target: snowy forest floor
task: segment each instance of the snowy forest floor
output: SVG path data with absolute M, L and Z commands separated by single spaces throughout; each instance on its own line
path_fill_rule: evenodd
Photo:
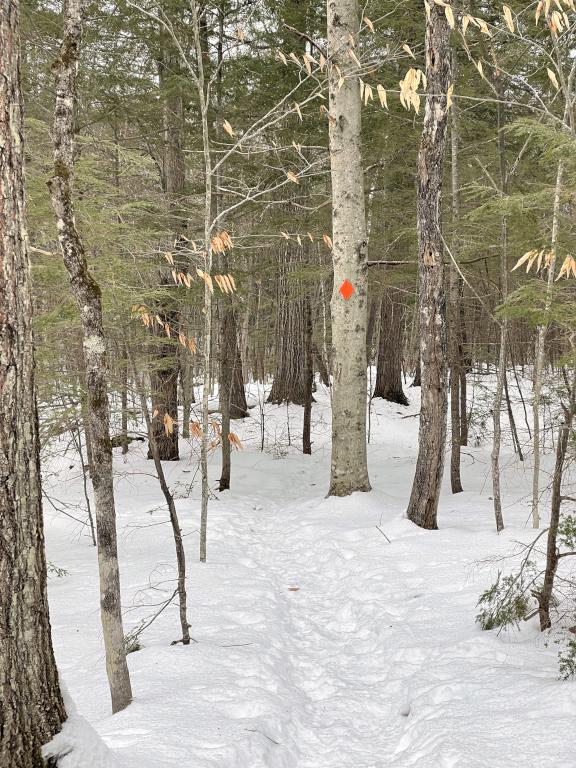
M 483 632 L 475 622 L 477 598 L 501 570 L 508 571 L 518 559 L 519 543 L 533 540 L 529 525 L 530 461 L 520 463 L 506 444 L 502 455 L 505 532 L 496 535 L 491 501 L 489 379 L 480 376 L 471 394 L 484 417 L 475 419 L 462 457 L 464 494 L 451 496 L 447 467 L 437 532 L 424 532 L 403 518 L 411 486 L 417 448 L 419 390 L 406 388 L 411 404 L 406 408 L 373 400 L 369 462 L 373 492 L 344 499 L 325 498 L 329 473 L 329 399 L 321 387 L 313 411 L 313 456 L 300 453 L 302 408 L 264 406 L 265 449 L 261 452 L 261 409 L 257 404 L 250 418 L 233 425 L 246 447 L 233 455 L 232 491 L 216 495 L 209 508 L 208 563 L 198 563 L 199 485 L 196 444 L 182 441 L 182 460 L 164 465 L 172 488 L 176 490 L 188 561 L 189 618 L 196 643 L 188 647 L 169 644 L 179 637 L 177 605 L 173 602 L 141 636 L 142 649 L 128 656 L 135 699 L 128 709 L 111 717 L 99 615 L 96 553 L 84 527 L 45 504 L 48 560 L 67 574 L 50 578 L 49 591 L 55 648 L 61 676 L 76 706 L 112 750 L 80 765 L 102 768 L 105 762 L 130 768 L 464 768 L 574 768 L 576 764 L 576 682 L 558 681 L 557 636 L 539 634 L 536 617 L 512 633 Z M 175 556 L 170 526 L 160 490 L 142 444 L 132 443 L 126 463 L 116 450 L 118 528 L 126 632 L 154 613 L 175 589 Z M 78 457 L 69 454 L 45 458 L 45 492 L 52 500 L 82 505 L 82 477 Z M 220 459 L 217 453 L 211 461 L 211 480 L 217 483 Z M 544 457 L 543 485 L 548 483 L 553 456 Z M 541 506 L 544 519 L 548 515 L 546 495 Z

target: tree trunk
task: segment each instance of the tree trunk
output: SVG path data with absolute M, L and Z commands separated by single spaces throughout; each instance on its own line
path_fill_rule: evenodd
M 121 388 L 121 432 L 122 454 L 126 455 L 129 449 L 128 430 L 128 375 L 127 366 L 126 347 L 124 343 L 121 344 L 121 356 L 119 361 L 121 380 L 120 384 Z
M 467 398 L 467 389 L 466 366 L 461 364 L 460 373 L 460 429 L 461 427 L 460 443 L 461 447 L 468 445 L 468 421 Z M 461 348 L 459 358 L 462 364 L 464 359 Z
M 565 459 L 575 411 L 576 378 L 574 378 L 569 396 L 569 406 L 564 408 L 564 421 L 560 428 L 557 444 L 555 468 L 552 483 L 551 513 L 547 539 L 546 560 L 546 565 L 542 589 L 537 596 L 539 612 L 540 628 L 542 632 L 551 626 L 550 607 L 556 573 L 560 557 L 557 547 L 557 538 L 560 519 L 562 499 L 561 491 Z
M 178 385 L 179 369 L 178 352 L 174 343 L 166 338 L 160 338 L 157 327 L 153 332 L 159 338 L 153 364 L 153 368 L 150 373 L 152 404 L 152 433 L 161 461 L 175 461 L 179 459 L 178 427 Z M 162 321 L 173 325 L 175 317 L 173 313 L 161 313 Z M 165 423 L 168 416 L 174 424 L 172 431 L 166 430 Z M 149 443 L 148 452 L 148 459 L 153 459 L 152 449 Z
M 122 621 L 119 568 L 117 554 L 116 523 L 113 480 L 112 451 L 109 428 L 108 367 L 103 324 L 100 288 L 89 271 L 83 245 L 75 224 L 73 200 L 74 144 L 74 109 L 76 98 L 76 76 L 82 33 L 82 0 L 67 0 L 64 33 L 60 54 L 53 66 L 56 78 L 56 105 L 53 131 L 54 143 L 54 176 L 49 182 L 53 207 L 56 215 L 58 235 L 65 265 L 70 277 L 72 292 L 79 306 L 83 336 L 83 349 L 86 377 L 88 429 L 92 440 L 93 463 L 91 476 L 94 490 L 97 527 L 101 616 L 113 713 L 123 709 L 131 702 L 132 694 L 126 656 Z
M 421 364 L 420 353 L 416 361 L 416 365 L 413 379 L 411 387 L 421 387 Z
M 189 349 L 180 347 L 180 381 L 182 405 L 183 410 L 182 427 L 182 438 L 190 438 L 190 425 L 192 405 L 195 401 L 194 390 L 194 381 L 193 360 Z
M 313 366 L 312 311 L 309 298 L 306 302 L 305 327 L 305 378 L 307 387 L 303 421 L 303 453 L 310 456 L 312 452 L 311 431 L 311 421 L 313 397 L 314 370 Z
M 497 532 L 503 531 L 504 526 L 501 497 L 499 460 L 501 445 L 501 415 L 503 394 L 506 382 L 506 371 L 508 355 L 508 321 L 506 317 L 502 317 L 500 321 L 500 336 L 498 368 L 493 407 L 493 438 L 491 456 L 491 464 L 495 520 Z M 501 225 L 500 282 L 500 299 L 501 303 L 506 301 L 508 293 L 508 222 L 507 217 L 503 215 Z M 497 118 L 498 144 L 500 168 L 500 188 L 502 199 L 507 193 L 508 183 L 505 153 L 503 115 L 502 105 L 500 100 L 497 105 Z M 500 74 L 496 78 L 497 93 L 501 96 Z
M 374 348 L 373 347 L 374 332 L 379 308 L 377 299 L 372 299 L 369 304 L 366 339 L 366 347 L 367 363 L 369 367 L 372 364 Z M 382 310 L 382 305 L 380 305 L 380 310 Z
M 175 547 L 178 577 L 177 584 L 177 589 L 179 601 L 179 614 L 182 637 L 178 640 L 184 645 L 190 645 L 190 636 L 187 615 L 186 570 L 186 561 L 181 530 L 173 495 L 168 487 L 158 449 L 156 444 L 144 388 L 139 379 L 133 360 L 132 367 L 140 398 L 142 410 L 147 427 L 149 439 L 158 480 L 168 508 Z
M 327 23 L 329 87 L 329 141 L 332 187 L 332 226 L 334 283 L 331 304 L 332 328 L 332 370 L 333 374 L 331 475 L 329 495 L 344 496 L 354 492 L 370 490 L 367 463 L 366 430 L 367 374 L 366 347 L 367 307 L 367 238 L 365 214 L 363 172 L 361 152 L 361 102 L 359 82 L 359 71 L 349 55 L 358 33 L 359 18 L 356 0 L 327 0 Z M 353 285 L 354 293 L 347 301 L 340 293 L 340 289 L 346 279 Z
M 322 382 L 324 386 L 329 387 L 330 385 L 330 379 L 327 367 L 321 352 L 318 348 L 316 343 L 312 342 L 313 357 L 315 364 L 314 368 L 319 374 Z
M 442 7 L 432 2 L 426 28 L 426 64 L 427 92 L 425 113 L 418 159 L 417 186 L 417 224 L 419 244 L 419 262 L 420 346 L 422 369 L 419 447 L 414 480 L 407 512 L 407 517 L 422 528 L 437 529 L 437 510 L 444 465 L 447 408 L 445 303 L 443 261 L 443 242 L 441 228 L 441 194 L 448 111 L 447 94 L 450 83 L 449 27 Z
M 461 477 L 461 402 L 460 398 L 461 368 L 459 336 L 460 310 L 460 277 L 455 264 L 451 263 L 449 273 L 449 309 L 448 348 L 450 372 L 449 376 L 450 388 L 451 455 L 450 466 L 451 489 L 453 494 L 463 492 Z M 452 258 L 457 262 L 459 257 L 460 197 L 458 161 L 459 141 L 459 130 L 457 108 L 453 104 L 451 119 L 451 165 L 452 195 L 452 240 L 451 244 Z M 454 71 L 456 66 L 456 52 L 453 50 Z M 462 416 L 466 420 L 466 411 Z
M 219 484 L 219 491 L 230 489 L 231 465 L 230 422 L 233 412 L 237 419 L 247 415 L 244 395 L 244 410 L 236 403 L 232 402 L 234 383 L 234 379 L 241 375 L 241 361 L 237 341 L 235 311 L 227 305 L 224 309 L 221 325 L 220 382 L 220 404 L 222 419 L 222 469 Z M 244 394 L 244 388 L 243 381 L 241 381 L 241 394 L 235 394 L 240 400 Z M 236 382 L 236 391 L 240 390 Z
M 42 512 L 38 427 L 33 350 L 31 280 L 25 226 L 25 205 L 23 171 L 24 146 L 19 47 L 19 5 L 17 0 L 0 0 L 0 404 L 0 765 L 12 768 L 44 768 L 41 749 L 59 731 L 66 718 L 52 646 L 46 586 L 46 569 Z
M 163 27 L 160 33 L 160 57 L 158 67 L 160 90 L 162 95 L 163 135 L 162 187 L 165 193 L 170 217 L 170 229 L 176 233 L 175 256 L 176 260 L 181 235 L 186 229 L 186 218 L 182 202 L 185 189 L 185 164 L 183 148 L 183 100 L 178 81 L 179 57 Z M 164 331 L 155 325 L 152 332 L 159 340 L 154 346 L 153 360 L 150 370 L 150 377 L 152 401 L 152 432 L 161 460 L 170 461 L 179 459 L 178 399 L 179 349 L 175 342 L 165 336 Z M 179 324 L 179 313 L 165 301 L 154 310 L 163 321 L 174 328 Z M 172 279 L 162 272 L 159 283 L 164 286 L 172 285 Z M 170 432 L 164 428 L 166 415 L 174 422 L 174 427 Z M 148 458 L 153 459 L 152 447 L 149 443 Z
M 202 140 L 202 155 L 204 171 L 204 201 L 202 218 L 204 241 L 204 259 L 203 270 L 206 275 L 211 275 L 213 262 L 213 252 L 211 235 L 213 224 L 212 214 L 213 202 L 213 170 L 209 124 L 210 93 L 209 80 L 209 73 L 205 72 L 205 54 L 203 50 L 201 23 L 201 8 L 196 0 L 191 0 L 190 6 L 192 14 L 192 29 L 197 70 L 194 76 L 200 111 Z M 202 422 L 201 452 L 200 463 L 202 485 L 201 495 L 199 555 L 200 562 L 207 562 L 207 537 L 208 509 L 210 492 L 208 470 L 210 416 L 209 411 L 210 377 L 212 358 L 212 294 L 208 280 L 204 280 L 204 316 L 202 357 L 203 361 L 203 381 L 201 406 Z
M 397 291 L 389 289 L 381 302 L 381 311 L 380 330 L 376 382 L 373 397 L 380 397 L 400 405 L 408 405 L 408 401 L 402 387 L 402 360 L 404 331 L 403 324 L 404 307 Z
M 279 405 L 286 402 L 305 406 L 307 394 L 306 365 L 304 350 L 306 327 L 305 312 L 306 297 L 302 297 L 302 288 L 301 281 L 291 278 L 291 273 L 302 267 L 302 247 L 296 251 L 289 243 L 283 252 L 280 264 L 280 272 L 277 283 L 277 304 L 275 336 L 276 362 L 273 384 L 268 397 L 267 402 Z
M 227 363 L 230 368 L 229 413 L 230 420 L 237 420 L 245 418 L 249 416 L 249 412 L 246 399 L 242 361 L 237 335 L 237 330 L 236 313 L 232 308 L 227 307 L 224 320 L 226 327 L 225 333 L 226 337 L 226 347 Z
M 540 406 L 545 353 L 545 343 L 548 326 L 548 320 L 537 327 L 535 351 L 533 395 L 532 403 L 533 419 L 533 443 L 534 459 L 532 489 L 532 520 L 533 528 L 538 528 L 540 524 L 539 505 L 539 482 L 541 450 L 540 441 Z M 546 291 L 545 310 L 546 316 L 550 311 L 552 300 L 551 296 L 554 285 L 561 198 L 561 192 L 564 164 L 562 158 L 558 163 L 555 190 L 552 225 L 551 242 L 551 258 L 548 267 L 548 275 Z

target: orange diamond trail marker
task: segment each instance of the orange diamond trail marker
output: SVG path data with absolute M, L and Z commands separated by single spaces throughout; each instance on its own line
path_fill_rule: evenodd
M 341 286 L 340 285 L 339 291 L 342 296 L 347 302 L 355 291 L 354 287 L 348 279 L 345 279 Z

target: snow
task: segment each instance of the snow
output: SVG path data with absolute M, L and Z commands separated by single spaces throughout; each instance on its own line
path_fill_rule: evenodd
M 62 678 L 84 720 L 75 715 L 58 741 L 82 743 L 61 767 L 182 768 L 423 768 L 574 768 L 576 764 L 576 685 L 558 681 L 557 646 L 549 635 L 540 635 L 534 618 L 518 632 L 484 632 L 475 624 L 476 600 L 500 569 L 507 570 L 516 560 L 497 561 L 533 538 L 528 523 L 531 466 L 518 462 L 508 444 L 502 453 L 505 532 L 495 534 L 489 468 L 490 434 L 479 419 L 463 456 L 463 494 L 451 496 L 447 469 L 437 532 L 422 531 L 403 518 L 413 475 L 417 445 L 419 390 L 406 389 L 412 405 L 405 408 L 374 400 L 371 416 L 370 473 L 374 491 L 341 499 L 327 498 L 330 422 L 328 393 L 320 386 L 313 412 L 313 456 L 303 456 L 299 450 L 302 408 L 264 406 L 265 451 L 261 453 L 261 405 L 253 408 L 251 418 L 233 424 L 246 449 L 233 455 L 232 491 L 215 497 L 209 508 L 208 563 L 198 563 L 199 485 L 196 443 L 192 443 L 181 462 L 164 464 L 177 501 L 188 561 L 189 617 L 195 642 L 187 647 L 170 644 L 179 637 L 177 606 L 172 603 L 141 636 L 142 649 L 128 656 L 135 701 L 125 711 L 111 716 L 99 619 L 96 554 L 85 529 L 46 506 L 46 531 L 49 560 L 68 575 L 50 580 L 49 590 L 55 649 Z M 157 611 L 175 589 L 174 547 L 162 496 L 143 445 L 133 443 L 126 463 L 116 455 L 118 528 L 126 632 Z M 46 492 L 69 503 L 83 502 L 78 458 L 68 455 L 50 461 L 46 468 Z M 83 750 L 96 755 L 91 726 L 108 748 L 100 757 L 82 761 Z M 211 478 L 219 476 L 219 455 L 211 461 Z M 484 391 L 479 385 L 471 395 L 478 404 Z M 263 403 L 262 393 L 254 389 L 251 401 Z M 553 459 L 548 454 L 543 467 L 550 469 Z
M 102 739 L 87 721 L 79 714 L 62 681 L 61 685 L 68 718 L 64 724 L 62 730 L 47 744 L 43 747 L 42 754 L 45 759 L 52 758 L 57 759 L 58 768 L 120 768 L 120 764 L 113 752 L 108 748 Z

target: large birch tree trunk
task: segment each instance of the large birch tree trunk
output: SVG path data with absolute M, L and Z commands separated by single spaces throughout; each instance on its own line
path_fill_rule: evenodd
M 367 240 L 361 148 L 361 98 L 356 66 L 349 54 L 352 40 L 357 40 L 359 27 L 357 0 L 327 0 L 328 67 L 329 71 L 329 141 L 332 187 L 332 224 L 334 284 L 331 302 L 333 391 L 332 396 L 332 445 L 330 495 L 344 496 L 356 491 L 370 491 L 367 464 L 366 429 L 367 374 L 366 367 L 367 286 Z M 347 302 L 338 291 L 346 279 L 355 289 Z M 346 76 L 339 86 L 340 73 Z
M 419 431 L 419 450 L 411 495 L 407 511 L 407 517 L 422 528 L 437 529 L 437 510 L 443 472 L 446 434 L 447 391 L 445 301 L 443 262 L 443 241 L 441 229 L 441 195 L 448 112 L 447 95 L 450 79 L 449 27 L 442 7 L 432 2 L 426 28 L 426 61 L 427 93 L 424 121 L 418 158 L 417 179 L 417 222 L 419 245 L 419 314 L 421 367 L 421 409 Z
M 82 34 L 82 0 L 67 0 L 64 24 L 64 34 L 60 53 L 53 66 L 56 79 L 56 104 L 53 130 L 54 148 L 54 175 L 48 183 L 57 220 L 58 236 L 65 266 L 69 274 L 72 292 L 79 306 L 83 337 L 83 353 L 86 380 L 88 429 L 92 445 L 91 475 L 95 498 L 100 586 L 100 603 L 107 669 L 113 713 L 123 709 L 131 702 L 132 694 L 126 656 L 122 619 L 113 480 L 112 449 L 109 426 L 108 366 L 103 324 L 101 294 L 99 286 L 89 271 L 83 244 L 76 227 L 73 200 L 74 144 L 74 109 L 76 98 L 76 78 Z
M 17 0 L 1 0 L 0 5 L 0 765 L 12 768 L 42 768 L 41 747 L 59 732 L 66 717 L 53 653 L 46 588 L 46 568 L 42 514 L 37 411 L 34 373 L 31 280 L 25 226 L 23 126 L 19 46 L 19 5 Z

